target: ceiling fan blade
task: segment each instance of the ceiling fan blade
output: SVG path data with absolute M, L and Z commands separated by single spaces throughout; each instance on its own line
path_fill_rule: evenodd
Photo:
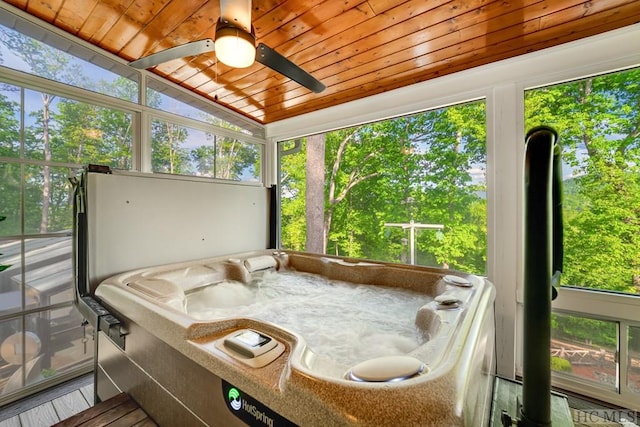
M 135 68 L 144 69 L 172 60 L 190 56 L 194 56 L 202 53 L 211 52 L 215 49 L 214 41 L 211 39 L 205 39 L 188 43 L 157 52 L 134 61 L 130 62 L 129 65 Z
M 257 48 L 256 61 L 276 71 L 316 93 L 322 92 L 327 87 L 300 67 L 274 50 L 260 42 Z
M 220 15 L 223 20 L 243 28 L 246 32 L 251 32 L 251 18 L 252 4 L 251 0 L 220 0 Z

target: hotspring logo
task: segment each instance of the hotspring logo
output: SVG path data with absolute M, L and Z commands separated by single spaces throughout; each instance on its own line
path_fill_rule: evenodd
M 228 393 L 228 397 L 230 404 L 231 407 L 236 411 L 240 409 L 242 405 L 242 400 L 239 391 L 235 388 L 231 388 Z
M 255 405 L 248 403 L 246 399 L 242 399 L 242 397 L 240 393 L 237 389 L 232 387 L 228 392 L 228 397 L 229 403 L 233 410 L 237 411 L 241 410 L 241 409 L 252 417 L 257 421 L 262 423 L 270 427 L 274 427 L 274 419 L 269 417 L 266 413 L 258 409 Z

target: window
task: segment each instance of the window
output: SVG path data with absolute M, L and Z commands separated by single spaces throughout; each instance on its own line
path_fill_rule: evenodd
M 20 117 L 21 93 L 19 88 L 15 86 L 0 83 L 0 157 L 18 157 L 20 154 Z
M 59 35 L 0 8 L 0 190 L 0 406 L 25 394 L 63 380 L 93 368 L 92 328 L 85 324 L 73 306 L 72 253 L 72 191 L 69 179 L 89 162 L 126 170 L 137 169 L 151 148 L 153 171 L 262 183 L 264 126 L 167 83 L 163 83 L 147 74 L 141 79 L 141 72 Z M 140 127 L 151 122 L 153 141 L 141 141 L 134 136 L 150 134 Z M 147 105 L 140 105 L 139 93 L 141 80 L 146 81 Z M 163 118 L 154 120 L 151 113 Z
M 153 172 L 206 177 L 238 181 L 259 182 L 261 174 L 262 145 L 250 143 L 229 137 L 221 136 L 202 130 L 181 125 L 164 120 L 154 119 L 152 123 L 152 168 Z
M 628 345 L 629 351 L 628 364 L 627 385 L 630 390 L 637 395 L 640 395 L 640 326 L 628 327 Z
M 159 110 L 180 116 L 196 120 L 238 132 L 259 137 L 264 137 L 264 129 L 255 123 L 247 119 L 241 119 L 228 111 L 217 109 L 214 105 L 166 83 L 150 77 L 148 77 L 146 87 L 146 105 Z
M 97 163 L 120 169 L 130 169 L 132 154 L 132 114 L 53 95 L 26 89 L 24 93 L 24 130 L 25 134 L 23 147 L 25 159 L 77 164 Z M 18 153 L 19 144 L 12 142 L 18 133 L 12 133 L 19 122 L 13 122 L 10 127 L 12 135 L 2 144 L 12 148 L 10 154 Z M 20 104 L 12 100 L 16 114 L 20 110 Z
M 5 85 L 0 97 L 0 122 L 7 124 L 0 134 L 2 153 L 0 160 L 0 193 L 3 199 L 0 208 L 0 398 L 19 392 L 26 387 L 67 375 L 74 370 L 91 368 L 93 357 L 90 325 L 85 325 L 73 305 L 72 247 L 73 207 L 72 191 L 69 181 L 85 163 L 99 163 L 126 169 L 132 166 L 132 114 L 126 112 L 38 92 L 21 87 Z
M 598 384 L 602 387 L 609 388 L 614 391 L 618 391 L 618 371 L 617 360 L 618 324 L 614 322 L 592 319 L 586 317 L 556 313 L 552 317 L 551 355 L 552 354 L 551 366 L 554 371 L 565 375 L 569 375 Z
M 527 129 L 540 124 L 554 126 L 559 133 L 564 165 L 564 200 L 563 207 L 565 242 L 565 258 L 563 281 L 565 285 L 634 294 L 640 293 L 640 213 L 637 202 L 640 198 L 640 143 L 637 130 L 640 114 L 637 92 L 640 81 L 640 69 L 593 77 L 578 81 L 525 91 L 525 112 Z
M 132 102 L 138 102 L 138 91 L 137 74 L 126 66 L 122 65 L 107 64 L 105 60 L 94 52 L 75 46 L 72 50 L 75 54 L 68 53 L 72 44 L 61 37 L 50 34 L 45 36 L 42 29 L 32 28 L 33 35 L 19 32 L 7 26 L 2 26 L 3 16 L 0 16 L 0 45 L 4 46 L 0 60 L 1 65 L 51 80 L 71 85 Z M 47 40 L 46 44 L 39 40 Z
M 282 246 L 286 248 L 362 258 L 440 266 L 483 274 L 486 268 L 486 178 L 485 101 L 478 101 L 307 137 L 297 141 L 280 142 L 281 162 L 281 200 Z
M 0 94 L 0 171 L 0 267 L 0 400 L 19 392 L 24 388 L 68 375 L 75 370 L 91 368 L 93 358 L 92 331 L 73 306 L 72 244 L 72 190 L 69 181 L 86 163 L 100 163 L 116 168 L 130 169 L 132 164 L 132 113 L 39 92 L 22 87 L 3 85 Z
M 564 271 L 561 280 L 563 287 L 553 305 L 551 353 L 554 385 L 624 406 L 636 401 L 638 392 L 637 321 L 638 296 L 640 292 L 640 211 L 637 204 L 640 199 L 640 139 L 637 131 L 640 120 L 640 103 L 637 95 L 640 82 L 640 69 L 637 68 L 525 91 L 525 123 L 527 129 L 537 125 L 550 125 L 558 131 L 563 161 Z

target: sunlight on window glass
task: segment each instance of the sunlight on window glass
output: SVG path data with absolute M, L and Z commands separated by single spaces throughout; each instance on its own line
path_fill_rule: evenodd
M 18 32 L 5 26 L 0 25 L 0 44 L 3 48 L 0 58 L 0 65 L 52 80 L 136 103 L 138 99 L 138 83 L 135 81 L 98 66 L 92 61 L 86 60 L 72 55 L 56 47 L 44 43 L 38 39 Z M 55 41 L 56 37 L 50 37 L 46 40 Z M 96 54 L 87 53 L 87 58 Z M 80 52 L 81 48 L 74 51 Z
M 131 169 L 133 136 L 132 114 L 30 90 L 25 90 L 25 119 L 24 150 L 26 158 L 84 165 L 89 163 L 109 166 L 116 169 Z
M 552 314 L 551 352 L 551 368 L 555 372 L 598 383 L 600 386 L 614 390 L 618 389 L 616 356 L 618 323 L 562 314 Z
M 295 141 L 282 141 L 280 152 L 290 150 L 292 154 L 281 156 L 281 197 L 282 245 L 287 248 L 344 256 L 445 267 L 481 274 L 486 270 L 486 160 L 485 102 L 468 103 L 303 138 L 299 150 L 295 148 Z
M 208 113 L 176 99 L 164 93 L 160 92 L 148 87 L 146 93 L 147 105 L 154 108 L 174 114 L 205 122 L 215 120 L 214 116 Z
M 635 294 L 640 292 L 640 211 L 637 204 L 640 199 L 640 135 L 637 130 L 640 119 L 640 107 L 637 93 L 640 82 L 640 68 L 558 85 L 528 90 L 525 94 L 526 129 L 542 124 L 552 126 L 558 131 L 563 149 L 564 199 L 563 207 L 564 223 L 564 265 L 563 284 L 582 287 Z
M 206 103 L 191 95 L 188 95 L 166 84 L 155 79 L 147 79 L 146 98 L 146 105 L 153 108 L 177 115 L 212 124 L 227 129 L 248 134 L 252 134 L 252 132 L 219 117 L 216 113 L 221 113 L 215 111 L 211 103 Z
M 245 143 L 233 138 L 227 138 L 219 136 L 215 138 L 215 177 L 221 179 L 247 181 L 258 182 L 260 178 L 260 171 L 261 145 L 257 144 Z

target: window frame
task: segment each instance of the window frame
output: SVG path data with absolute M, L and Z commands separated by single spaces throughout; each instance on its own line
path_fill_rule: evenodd
M 552 385 L 574 392 L 591 396 L 627 407 L 632 408 L 639 396 L 630 389 L 627 380 L 629 372 L 629 341 L 628 332 L 630 326 L 635 327 L 640 326 L 638 315 L 640 311 L 640 295 L 616 293 L 576 287 L 559 287 L 558 292 L 558 297 L 553 303 L 553 311 L 565 314 L 573 314 L 599 320 L 618 322 L 618 351 L 617 355 L 618 371 L 618 391 L 613 391 L 591 382 L 556 374 L 552 376 Z

